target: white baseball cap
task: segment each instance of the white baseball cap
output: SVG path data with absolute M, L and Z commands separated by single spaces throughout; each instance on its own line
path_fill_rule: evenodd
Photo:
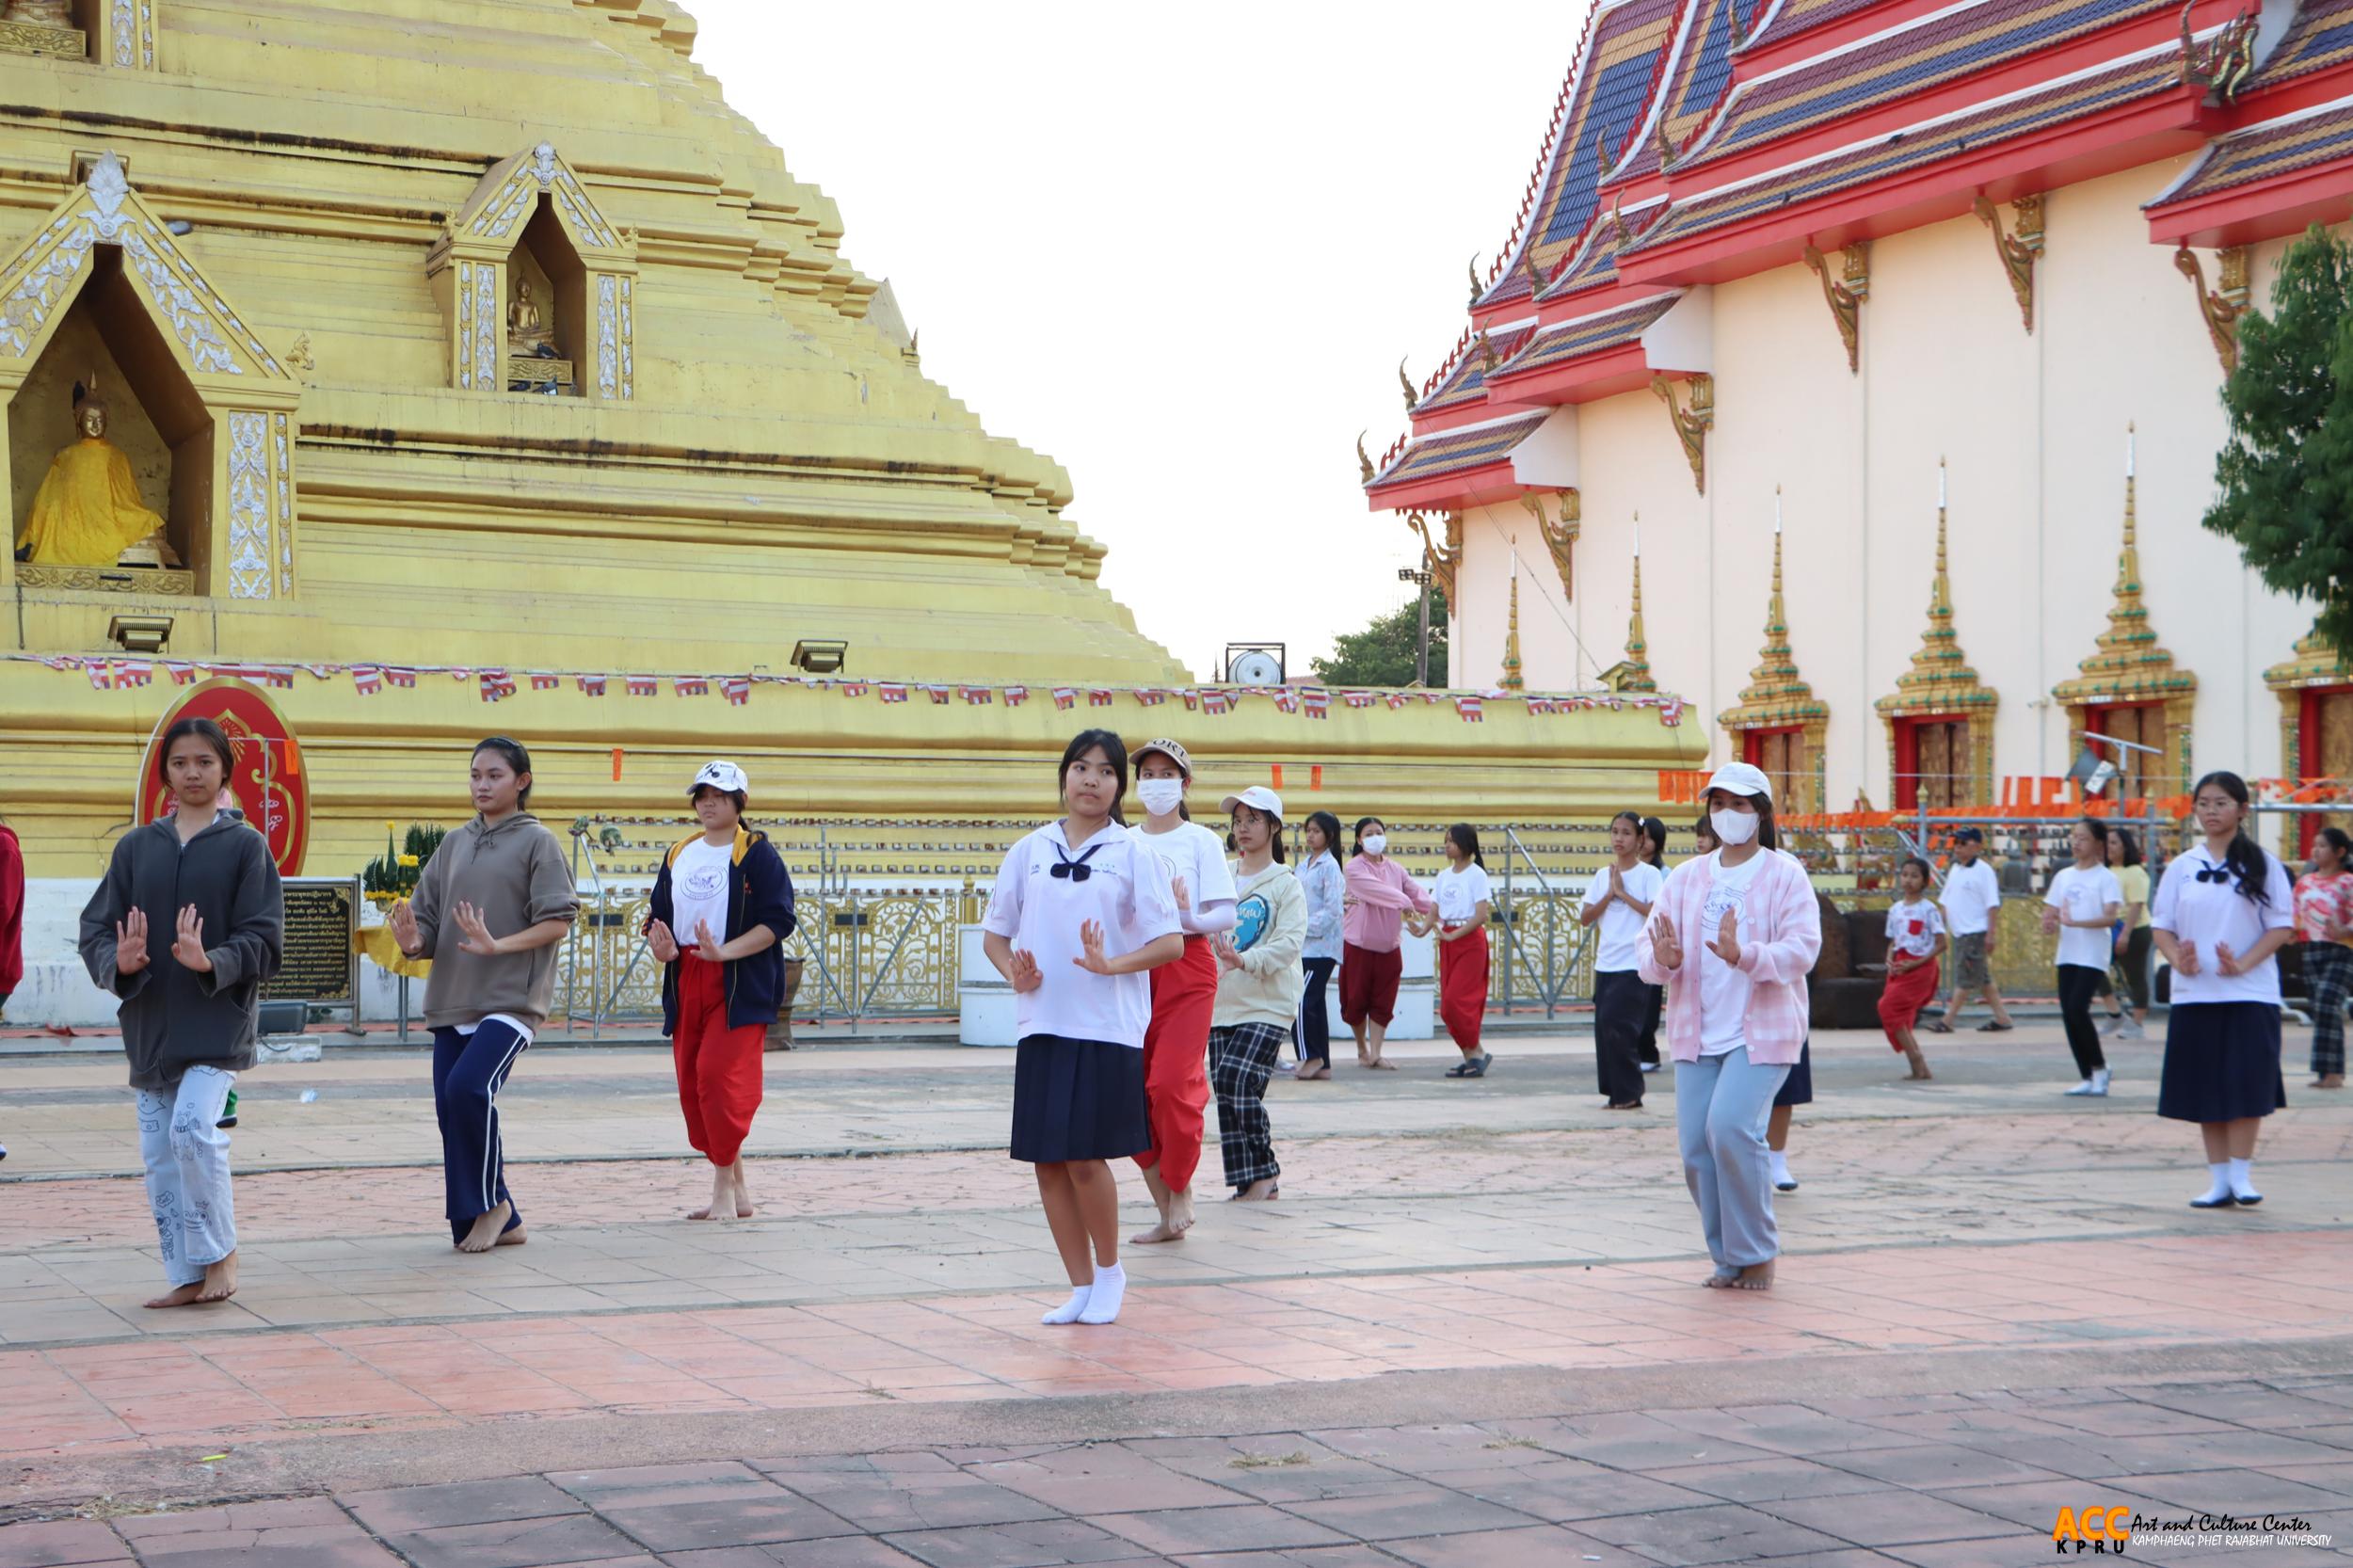
M 1284 817 L 1282 801 L 1276 792 L 1265 786 L 1251 786 L 1238 793 L 1225 796 L 1221 803 L 1221 810 L 1229 816 L 1238 806 L 1246 805 L 1278 821 Z
M 748 795 L 748 780 L 741 767 L 730 761 L 720 760 L 707 762 L 696 776 L 689 789 L 690 799 L 702 787 L 709 786 L 725 792 L 742 792 Z
M 1707 791 L 1723 790 L 1735 795 L 1764 797 L 1769 805 L 1771 798 L 1771 787 L 1769 777 L 1761 769 L 1745 762 L 1730 762 L 1717 769 L 1708 780 Z

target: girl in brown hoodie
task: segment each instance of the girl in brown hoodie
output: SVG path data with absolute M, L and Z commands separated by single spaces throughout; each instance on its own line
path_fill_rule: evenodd
M 395 904 L 388 920 L 404 953 L 433 960 L 424 1008 L 435 1039 L 434 1089 L 444 1150 L 446 1210 L 457 1250 L 475 1253 L 525 1240 L 520 1215 L 504 1184 L 497 1095 L 516 1061 L 545 1024 L 553 991 L 557 944 L 567 934 L 579 907 L 575 887 L 557 837 L 526 810 L 531 791 L 531 762 L 525 747 L 505 737 L 489 737 L 476 745 L 470 767 L 475 819 L 445 839 L 424 869 L 414 900 Z

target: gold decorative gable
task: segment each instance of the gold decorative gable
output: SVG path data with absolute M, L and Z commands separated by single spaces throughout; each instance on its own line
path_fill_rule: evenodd
M 499 392 L 510 384 L 508 321 L 516 274 L 514 258 L 545 200 L 579 276 L 559 280 L 552 311 L 580 364 L 572 368 L 582 395 L 603 402 L 633 399 L 633 341 L 638 240 L 633 231 L 616 227 L 605 217 L 576 173 L 550 143 L 544 141 L 492 167 L 453 217 L 428 257 L 427 267 L 447 325 L 450 385 L 463 391 Z
M 0 265 L 0 404 L 12 404 L 88 284 L 92 312 L 127 328 L 141 314 L 168 360 L 148 358 L 130 390 L 163 427 L 173 456 L 173 522 L 203 592 L 219 597 L 264 600 L 292 595 L 296 583 L 294 431 L 302 387 L 203 273 L 129 183 L 123 162 L 110 151 L 91 161 L 81 183 Z M 28 459 L 0 441 L 0 496 L 11 493 L 13 463 Z
M 1936 554 L 1928 626 L 1909 670 L 1897 678 L 1896 692 L 1874 704 L 1887 728 L 1891 781 L 1902 771 L 1898 756 L 1898 721 L 1921 718 L 1962 719 L 1968 726 L 1969 757 L 1966 772 L 1975 803 L 1993 800 L 1994 721 L 1999 694 L 1982 684 L 1976 670 L 1968 664 L 1957 635 L 1948 570 L 1946 512 L 1941 464 Z
M 2137 545 L 2135 465 L 2128 454 L 2122 542 L 2106 630 L 2097 637 L 2095 653 L 2079 664 L 2079 676 L 2057 685 L 2052 695 L 2068 711 L 2071 732 L 2085 731 L 2091 710 L 2110 705 L 2161 705 L 2163 712 L 2163 757 L 2152 775 L 2173 788 L 2185 789 L 2192 775 L 2191 729 L 2197 686 L 2195 674 L 2176 668 L 2172 655 L 2157 642 L 2144 600 Z

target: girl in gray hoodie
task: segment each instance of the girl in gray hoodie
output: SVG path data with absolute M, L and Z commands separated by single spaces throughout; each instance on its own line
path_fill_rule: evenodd
M 237 1073 L 254 1064 L 260 988 L 280 966 L 283 918 L 280 876 L 264 836 L 222 802 L 234 754 L 223 730 L 210 718 L 185 717 L 171 725 L 158 752 L 158 769 L 175 802 L 171 815 L 132 828 L 116 842 L 107 873 L 81 914 L 79 950 L 93 982 L 120 1000 L 120 1021 L 136 1102 L 146 1182 L 170 1291 L 145 1304 L 159 1308 L 226 1301 L 237 1289 L 236 1247 L 227 1134 L 216 1127 Z
M 476 818 L 445 838 L 423 871 L 414 899 L 394 904 L 388 919 L 395 939 L 408 957 L 432 959 L 424 1009 L 435 1040 L 433 1082 L 444 1152 L 446 1213 L 456 1248 L 473 1254 L 525 1240 L 520 1214 L 505 1185 L 497 1096 L 510 1070 L 545 1022 L 552 999 L 558 945 L 577 914 L 578 897 L 559 840 L 527 810 L 532 783 L 530 755 L 519 743 L 502 736 L 483 740 L 472 752 L 470 779 Z

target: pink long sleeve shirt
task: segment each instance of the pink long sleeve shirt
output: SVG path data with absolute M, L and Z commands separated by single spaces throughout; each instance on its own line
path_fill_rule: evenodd
M 1817 895 L 1801 864 L 1787 854 L 1768 850 L 1738 916 L 1739 968 L 1752 982 L 1741 1028 L 1751 1062 L 1766 1065 L 1797 1064 L 1809 1029 L 1808 976 L 1818 956 L 1822 938 Z M 1670 874 L 1637 940 L 1639 969 L 1643 982 L 1667 986 L 1663 1023 L 1674 1062 L 1699 1061 L 1705 1030 L 1699 966 L 1721 962 L 1705 945 L 1719 934 L 1702 928 L 1702 916 L 1715 875 L 1714 855 L 1685 861 Z M 1662 919 L 1672 923 L 1684 954 L 1680 966 L 1671 969 L 1658 963 L 1654 937 Z
M 1385 856 L 1377 861 L 1367 856 L 1355 856 L 1345 864 L 1345 889 L 1354 901 L 1345 908 L 1343 926 L 1344 942 L 1369 952 L 1395 952 L 1401 944 L 1402 912 L 1408 908 L 1426 915 L 1435 909 L 1430 895 L 1394 859 Z

